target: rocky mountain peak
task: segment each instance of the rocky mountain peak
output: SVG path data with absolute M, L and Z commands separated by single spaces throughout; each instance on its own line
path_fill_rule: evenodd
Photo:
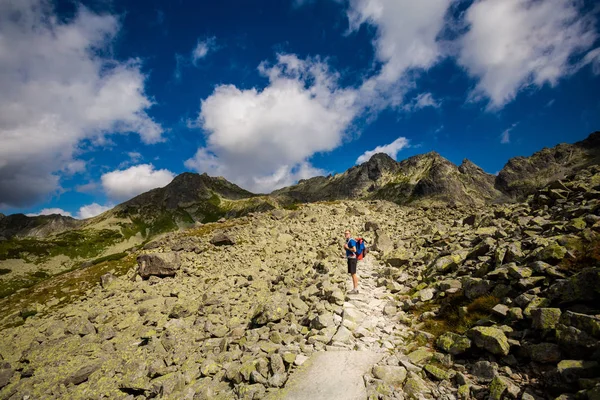
M 562 179 L 579 169 L 600 162 L 600 132 L 594 132 L 585 139 L 574 144 L 561 143 L 552 148 L 544 148 L 528 157 L 519 156 L 510 159 L 499 173 L 495 181 L 496 188 L 514 198 L 522 198 L 551 182 L 558 179 Z
M 375 153 L 367 162 L 367 164 L 389 165 L 392 165 L 396 163 L 396 161 L 386 153 Z
M 83 223 L 71 217 L 65 216 L 58 214 L 34 216 L 27 216 L 20 213 L 0 217 L 0 234 L 6 238 L 17 236 L 18 237 L 43 237 L 79 227 Z
M 465 158 L 462 162 L 460 166 L 458 167 L 460 172 L 462 173 L 469 174 L 485 174 L 485 171 L 481 168 L 468 159 Z
M 596 131 L 592 133 L 587 137 L 587 138 L 579 142 L 575 143 L 576 146 L 587 148 L 600 148 L 600 131 Z

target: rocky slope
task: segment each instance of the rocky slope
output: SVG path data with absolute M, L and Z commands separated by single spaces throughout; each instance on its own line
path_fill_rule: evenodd
M 66 298 L 64 285 L 44 289 L 0 300 L 2 332 L 0 336 L 0 398 L 212 398 L 260 398 L 281 396 L 299 365 L 316 352 L 367 350 L 382 353 L 382 358 L 363 378 L 368 398 L 441 399 L 474 398 L 487 399 L 597 398 L 600 388 L 600 309 L 600 192 L 595 189 L 600 167 L 591 167 L 541 190 L 524 203 L 486 206 L 403 207 L 387 201 L 347 201 L 303 205 L 297 211 L 274 210 L 167 235 L 146 245 L 126 259 L 102 264 L 103 278 L 79 297 Z M 361 294 L 350 295 L 340 241 L 346 227 L 365 236 L 374 250 L 359 267 Z M 128 264 L 137 255 L 137 270 Z M 66 273 L 60 285 L 70 280 Z
M 503 169 L 499 172 L 496 182 L 496 188 L 509 195 L 516 198 L 521 198 L 557 179 L 561 179 L 583 167 L 600 163 L 600 132 L 594 132 L 585 140 L 571 144 L 562 143 L 552 148 L 545 148 L 529 157 L 517 157 L 510 159 Z
M 89 223 L 94 224 L 112 216 L 119 218 L 128 219 L 134 224 L 143 225 L 158 233 L 182 226 L 188 226 L 197 222 L 213 222 L 224 217 L 236 217 L 252 211 L 266 210 L 274 208 L 270 200 L 262 196 L 255 195 L 220 177 L 210 177 L 206 174 L 184 173 L 179 175 L 165 187 L 155 189 L 137 196 L 117 206 L 108 213 L 94 219 Z
M 73 218 L 56 214 L 30 217 L 23 214 L 15 214 L 4 217 L 3 213 L 0 217 L 0 240 L 9 239 L 13 237 L 42 237 L 63 232 L 67 230 L 75 229 L 81 226 L 82 222 Z
M 299 202 L 311 202 L 327 200 L 358 199 L 379 199 L 391 201 L 400 204 L 434 202 L 453 202 L 465 204 L 481 204 L 497 201 L 503 194 L 494 188 L 494 176 L 486 173 L 467 159 L 458 167 L 435 152 L 431 152 L 426 154 L 415 156 L 399 162 L 382 153 L 374 155 L 370 160 L 343 173 L 327 177 L 318 177 L 302 181 L 296 185 L 276 191 L 272 194 L 276 197 L 287 197 Z

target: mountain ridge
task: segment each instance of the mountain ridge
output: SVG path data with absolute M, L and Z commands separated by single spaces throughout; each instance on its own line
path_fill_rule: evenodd
M 573 144 L 561 143 L 551 148 L 544 148 L 527 157 L 521 156 L 510 158 L 496 177 L 486 172 L 466 157 L 458 167 L 435 151 L 417 155 L 398 161 L 383 153 L 376 153 L 366 162 L 351 167 L 342 173 L 299 180 L 297 184 L 278 189 L 266 195 L 254 194 L 220 177 L 211 177 L 206 174 L 185 172 L 177 176 L 166 187 L 153 189 L 134 197 L 95 217 L 81 221 L 58 215 L 30 217 L 19 214 L 0 216 L 0 236 L 7 238 L 14 236 L 42 237 L 81 227 L 92 227 L 106 220 L 117 219 L 117 225 L 139 230 L 148 230 L 148 234 L 155 234 L 191 225 L 244 215 L 254 211 L 263 211 L 283 207 L 292 207 L 297 203 L 351 199 L 371 199 L 386 200 L 401 204 L 458 203 L 476 205 L 489 203 L 520 200 L 552 181 L 563 178 L 578 168 L 600 162 L 600 131 L 595 131 L 583 140 Z

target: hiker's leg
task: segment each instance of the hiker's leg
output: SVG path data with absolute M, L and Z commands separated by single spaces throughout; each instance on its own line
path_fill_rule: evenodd
M 349 258 L 348 261 L 348 273 L 350 273 L 352 278 L 353 285 L 353 289 L 356 290 L 358 285 L 358 278 L 356 274 L 357 263 L 357 259 L 355 258 Z

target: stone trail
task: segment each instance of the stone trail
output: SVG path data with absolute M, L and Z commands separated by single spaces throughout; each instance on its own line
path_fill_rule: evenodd
M 367 395 L 363 376 L 371 371 L 372 367 L 385 357 L 389 349 L 403 339 L 397 334 L 407 327 L 384 316 L 384 309 L 392 297 L 385 287 L 377 287 L 376 282 L 378 266 L 372 256 L 368 257 L 359 263 L 358 271 L 359 277 L 359 293 L 355 295 L 346 295 L 346 300 L 343 306 L 342 322 L 325 351 L 314 353 L 304 365 L 292 373 L 284 389 L 272 398 L 283 398 L 287 400 L 304 399 L 320 400 L 345 399 L 365 399 Z M 352 283 L 348 278 L 347 291 L 352 290 Z

